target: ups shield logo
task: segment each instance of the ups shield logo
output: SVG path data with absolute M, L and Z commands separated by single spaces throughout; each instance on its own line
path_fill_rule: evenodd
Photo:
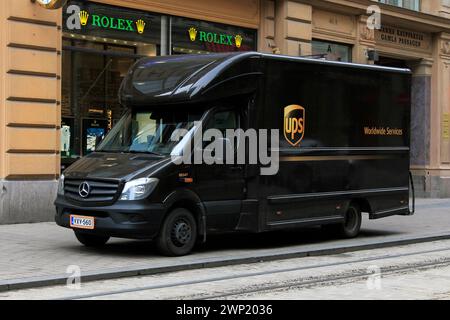
M 284 108 L 284 135 L 286 140 L 293 146 L 297 146 L 302 140 L 304 136 L 305 126 L 305 109 L 298 105 L 290 105 Z

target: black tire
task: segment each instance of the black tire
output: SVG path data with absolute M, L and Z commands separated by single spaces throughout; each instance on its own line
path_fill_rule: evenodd
M 79 242 L 86 246 L 87 247 L 99 247 L 103 246 L 107 243 L 110 238 L 111 237 L 91 234 L 86 233 L 77 231 L 74 231 L 75 235 Z
M 345 215 L 343 223 L 338 224 L 326 225 L 323 226 L 326 231 L 337 235 L 344 238 L 352 238 L 357 237 L 360 231 L 362 221 L 362 217 L 360 208 L 358 204 L 352 203 L 349 207 Z
M 195 245 L 197 237 L 197 224 L 194 217 L 191 212 L 183 208 L 177 208 L 170 212 L 164 221 L 159 234 L 156 240 L 156 247 L 161 254 L 168 256 L 181 256 L 189 254 Z

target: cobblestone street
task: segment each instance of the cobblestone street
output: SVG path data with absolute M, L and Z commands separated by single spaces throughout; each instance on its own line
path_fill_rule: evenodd
M 66 272 L 69 265 L 80 266 L 83 276 L 93 276 L 94 280 L 106 274 L 106 278 L 111 278 L 142 273 L 156 273 L 181 269 L 198 268 L 211 264 L 226 265 L 248 261 L 269 260 L 284 254 L 295 257 L 305 255 L 309 252 L 324 253 L 340 250 L 351 251 L 353 246 L 366 245 L 377 247 L 377 244 L 399 241 L 408 241 L 425 237 L 450 237 L 450 200 L 418 200 L 416 214 L 410 217 L 396 216 L 379 220 L 364 220 L 361 235 L 357 239 L 343 240 L 332 238 L 322 230 L 316 228 L 256 235 L 228 235 L 209 237 L 206 244 L 198 246 L 192 255 L 176 258 L 160 257 L 154 249 L 151 242 L 113 239 L 103 248 L 99 249 L 86 248 L 78 243 L 71 230 L 59 227 L 52 223 L 9 225 L 0 226 L 0 285 L 3 290 L 7 289 L 9 284 L 16 286 L 35 286 L 31 282 L 50 284 L 56 280 L 63 281 L 68 276 Z

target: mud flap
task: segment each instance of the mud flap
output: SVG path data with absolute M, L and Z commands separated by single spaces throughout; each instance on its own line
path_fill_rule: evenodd
M 412 207 L 409 206 L 409 203 L 408 206 L 408 215 L 413 215 L 415 212 L 415 192 L 413 179 L 411 171 L 409 171 L 410 187 L 409 186 Z

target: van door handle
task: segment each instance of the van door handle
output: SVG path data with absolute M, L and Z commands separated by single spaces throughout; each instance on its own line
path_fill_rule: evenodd
M 243 169 L 243 167 L 241 166 L 234 166 L 230 168 L 232 171 L 242 171 Z

